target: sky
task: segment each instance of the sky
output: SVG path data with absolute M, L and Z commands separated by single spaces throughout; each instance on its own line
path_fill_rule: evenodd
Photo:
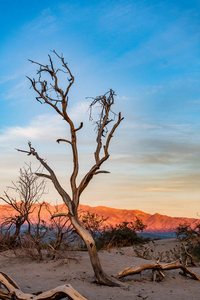
M 18 0 L 1 0 L 0 5 L 0 25 L 1 29 L 0 68 L 0 196 L 17 180 L 20 168 L 31 162 L 33 171 L 37 169 L 38 163 L 35 159 L 23 153 L 16 152 L 16 148 L 27 150 L 27 144 L 30 140 L 33 146 L 55 171 L 63 187 L 71 194 L 69 180 L 72 169 L 72 157 L 69 145 L 55 143 L 58 138 L 68 138 L 68 130 L 63 120 L 49 107 L 41 104 L 35 100 L 36 93 L 31 89 L 27 77 L 35 78 L 37 69 L 27 59 L 31 59 L 44 64 L 48 64 L 48 53 L 57 62 L 51 51 L 54 50 L 63 55 L 75 78 L 75 82 L 69 93 L 69 115 L 77 125 L 84 121 L 84 127 L 78 133 L 78 144 L 80 156 L 80 168 L 79 181 L 94 163 L 95 136 L 94 125 L 89 120 L 89 112 L 90 98 L 103 94 L 112 88 L 116 92 L 114 112 L 121 112 L 124 118 L 111 141 L 110 157 L 103 167 L 111 173 L 96 176 L 82 196 L 81 203 L 93 206 L 106 206 L 124 209 L 135 209 L 154 214 L 159 213 L 164 215 L 197 218 L 200 213 L 200 0 L 151 1 L 139 0 L 91 1 L 35 0 L 30 1 Z M 47 192 L 43 199 L 53 204 L 61 204 L 62 200 L 51 184 L 47 182 Z

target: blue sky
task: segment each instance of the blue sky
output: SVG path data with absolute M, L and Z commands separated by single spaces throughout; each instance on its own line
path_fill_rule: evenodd
M 79 137 L 81 165 L 80 178 L 93 162 L 94 142 L 95 137 L 92 126 L 88 119 L 89 96 L 97 96 L 112 88 L 117 94 L 115 111 L 121 111 L 125 118 L 113 139 L 110 151 L 111 156 L 105 167 L 111 171 L 111 175 L 99 175 L 83 195 L 82 203 L 94 206 L 103 205 L 119 208 L 137 209 L 152 213 L 158 212 L 165 215 L 196 217 L 200 209 L 200 41 L 200 1 L 130 1 L 126 0 L 106 1 L 31 1 L 3 0 L 0 4 L 1 17 L 0 80 L 0 195 L 17 178 L 19 169 L 31 158 L 15 151 L 15 147 L 26 149 L 28 140 L 31 140 L 35 148 L 55 169 L 65 188 L 69 189 L 68 179 L 71 169 L 71 151 L 64 146 L 55 144 L 55 139 L 67 136 L 63 122 L 50 108 L 35 101 L 34 91 L 29 89 L 30 85 L 25 76 L 35 77 L 36 68 L 27 60 L 31 59 L 47 64 L 50 51 L 54 49 L 63 54 L 75 77 L 75 83 L 70 92 L 70 100 L 69 111 L 75 122 L 85 121 Z M 44 199 L 52 203 L 63 202 L 48 183 L 48 194 Z M 31 159 L 34 168 L 38 163 Z

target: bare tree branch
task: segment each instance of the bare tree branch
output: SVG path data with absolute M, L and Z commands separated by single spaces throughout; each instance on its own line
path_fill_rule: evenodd
M 111 124 L 115 119 L 116 114 L 110 109 L 114 103 L 114 98 L 115 92 L 111 90 L 102 96 L 94 98 L 90 106 L 91 110 L 95 104 L 100 105 L 101 111 L 99 115 L 99 119 L 95 122 L 97 131 L 96 146 L 94 157 L 95 163 L 85 175 L 79 184 L 77 184 L 77 178 L 79 171 L 79 161 L 77 145 L 77 133 L 83 126 L 82 122 L 76 128 L 68 113 L 68 94 L 70 89 L 74 82 L 74 77 L 63 57 L 54 50 L 52 52 L 62 64 L 61 68 L 55 68 L 54 63 L 50 55 L 49 56 L 49 64 L 45 65 L 32 60 L 30 61 L 40 67 L 37 71 L 38 79 L 34 79 L 28 78 L 31 83 L 32 88 L 36 91 L 37 95 L 36 100 L 49 105 L 65 120 L 70 130 L 70 138 L 65 139 L 63 138 L 58 139 L 57 142 L 65 142 L 71 145 L 73 161 L 73 168 L 70 180 L 72 194 L 71 198 L 69 195 L 61 185 L 52 169 L 39 155 L 29 141 L 29 151 L 26 151 L 18 149 L 17 150 L 34 156 L 48 172 L 49 174 L 45 174 L 37 173 L 38 176 L 50 179 L 66 205 L 69 211 L 68 216 L 72 224 L 85 243 L 89 252 L 92 265 L 98 282 L 104 284 L 114 286 L 119 286 L 120 284 L 108 277 L 102 269 L 99 259 L 94 239 L 92 237 L 83 226 L 79 220 L 78 215 L 78 208 L 81 194 L 95 175 L 109 172 L 100 170 L 101 165 L 108 159 L 109 155 L 108 150 L 111 139 L 115 130 L 123 119 L 119 113 L 118 121 L 112 126 Z M 68 75 L 66 88 L 61 88 L 61 80 L 58 78 L 61 71 L 64 75 L 62 76 Z M 45 75 L 50 76 L 50 80 L 47 81 Z M 103 141 L 105 142 L 103 147 Z
M 74 130 L 77 131 L 79 130 L 82 129 L 83 125 L 83 122 L 81 122 L 79 127 L 76 129 Z
M 43 177 L 49 179 L 51 179 L 51 176 L 43 173 L 40 173 L 36 172 L 35 175 L 37 175 L 39 177 Z
M 104 173 L 105 174 L 110 174 L 110 172 L 109 171 L 105 171 L 101 170 L 102 171 L 98 171 L 93 174 L 95 175 Z
M 14 197 L 10 196 L 8 192 L 4 192 L 4 197 L 0 197 L 5 203 L 9 205 L 10 208 L 14 209 L 15 214 L 5 218 L 3 225 L 7 225 L 10 229 L 14 224 L 15 231 L 10 240 L 11 245 L 15 242 L 20 233 L 21 226 L 26 222 L 28 222 L 29 216 L 34 210 L 33 205 L 38 202 L 45 192 L 45 184 L 44 180 L 38 182 L 38 177 L 32 172 L 31 165 L 27 165 L 27 168 L 20 169 L 20 173 L 18 181 L 8 188 L 8 191 L 13 190 L 17 196 Z
M 116 129 L 124 118 L 121 117 L 121 113 L 119 113 L 117 122 L 116 122 L 108 133 L 107 124 L 113 121 L 109 119 L 109 114 L 111 107 L 114 103 L 114 93 L 111 89 L 108 97 L 105 96 L 109 93 L 106 93 L 105 95 L 95 98 L 95 99 L 91 105 L 93 106 L 95 104 L 100 102 L 101 103 L 103 107 L 100 116 L 100 120 L 98 123 L 98 130 L 97 137 L 96 141 L 97 143 L 95 154 L 94 153 L 96 163 L 93 166 L 90 170 L 83 178 L 78 188 L 77 192 L 80 198 L 81 193 L 85 190 L 89 183 L 92 179 L 94 175 L 99 173 L 99 171 L 97 171 L 101 166 L 109 157 L 108 148 L 109 150 L 110 141 Z M 100 154 L 102 147 L 102 137 L 105 137 L 106 139 L 104 147 L 104 154 L 102 158 L 100 158 Z M 106 129 L 107 135 L 107 139 L 104 135 Z
M 68 217 L 68 214 L 64 213 L 55 213 L 57 214 L 53 214 L 51 217 L 51 219 L 58 217 L 64 217 L 62 216 L 67 217 Z
M 68 143 L 72 145 L 72 144 L 69 140 L 63 139 L 57 139 L 57 143 L 64 142 Z
M 31 155 L 32 155 L 36 157 L 36 158 L 41 164 L 50 174 L 49 178 L 50 178 L 56 189 L 61 196 L 67 206 L 70 210 L 71 213 L 73 213 L 72 204 L 71 198 L 70 197 L 66 191 L 62 188 L 54 172 L 44 160 L 44 159 L 41 158 L 32 146 L 31 143 L 31 142 L 28 143 L 29 147 L 29 151 L 25 151 Z M 45 177 L 49 176 L 44 174 L 41 176 Z M 22 151 L 18 149 L 18 151 L 22 152 L 26 152 L 24 151 Z
M 7 291 L 0 289 L 0 297 L 1 299 L 10 300 L 16 299 L 17 300 L 40 300 L 44 299 L 49 300 L 58 299 L 56 300 L 62 299 L 67 297 L 72 300 L 88 300 L 84 297 L 73 288 L 70 284 L 66 284 L 62 286 L 60 286 L 48 291 L 40 293 L 32 294 L 23 293 L 20 288 L 9 276 L 2 272 L 0 272 L 0 283 L 5 287 Z
M 181 243 L 184 249 L 186 256 L 186 266 L 187 264 L 187 257 L 189 257 L 191 261 L 191 264 L 196 267 L 197 267 L 197 265 L 195 261 L 194 260 L 193 256 L 188 252 L 184 243 L 182 241 Z

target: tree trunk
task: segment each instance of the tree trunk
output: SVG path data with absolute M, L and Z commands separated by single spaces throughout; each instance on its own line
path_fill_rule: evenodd
M 73 216 L 69 213 L 69 218 L 76 231 L 81 238 L 82 238 L 85 243 L 89 253 L 91 263 L 98 283 L 105 285 L 112 286 L 121 286 L 121 284 L 116 280 L 109 277 L 103 270 L 101 266 L 99 258 L 94 239 L 93 238 L 87 230 L 83 227 L 78 218 L 78 216 Z
M 21 225 L 16 225 L 15 231 L 13 235 L 11 237 L 11 244 L 14 244 L 18 236 L 19 236 Z
M 21 223 L 17 223 L 16 221 L 15 227 L 15 231 L 13 235 L 11 236 L 10 241 L 10 246 L 14 246 L 16 242 L 16 240 L 20 233 L 21 227 Z

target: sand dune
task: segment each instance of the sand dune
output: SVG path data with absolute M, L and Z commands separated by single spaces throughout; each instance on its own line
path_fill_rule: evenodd
M 152 275 L 152 271 L 145 271 L 141 274 L 130 276 L 123 280 L 125 288 L 100 286 L 94 283 L 93 270 L 92 270 L 87 252 L 73 252 L 67 254 L 76 258 L 80 261 L 61 259 L 54 261 L 46 261 L 39 263 L 31 261 L 27 259 L 12 259 L 5 257 L 2 253 L 0 256 L 0 270 L 11 276 L 19 285 L 24 292 L 30 292 L 45 291 L 65 283 L 69 283 L 84 296 L 90 300 L 122 300 L 126 299 L 130 300 L 139 299 L 155 300 L 159 299 L 163 300 L 167 300 L 171 299 L 176 300 L 196 300 L 200 299 L 199 291 L 200 287 L 200 282 L 192 279 L 188 277 L 184 277 L 179 274 L 179 270 L 165 271 L 166 279 L 159 282 L 151 282 Z M 100 258 L 104 269 L 110 276 L 125 268 L 131 266 L 137 266 L 148 261 L 137 257 L 136 258 L 133 247 L 126 247 L 128 248 L 115 249 L 100 252 Z M 159 253 L 173 249 L 180 245 L 176 239 L 165 240 L 155 241 L 154 246 L 155 256 Z M 200 267 L 191 269 L 200 276 Z M 156 261 L 154 259 L 150 261 Z

